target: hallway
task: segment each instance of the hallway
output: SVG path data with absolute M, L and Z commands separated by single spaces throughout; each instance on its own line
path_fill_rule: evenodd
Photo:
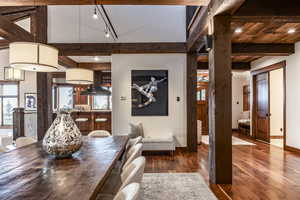
M 252 146 L 240 145 L 233 145 L 233 185 L 210 185 L 211 188 L 219 199 L 249 199 L 254 200 L 259 199 L 270 200 L 285 199 L 292 200 L 300 199 L 300 188 L 299 184 L 300 176 L 300 155 L 298 154 L 287 151 L 275 146 L 252 140 L 234 133 L 235 137 L 257 144 Z M 145 172 L 199 172 L 205 179 L 208 184 L 208 146 L 203 144 L 198 147 L 198 153 L 188 153 L 181 151 L 176 152 L 174 159 L 172 161 L 172 157 L 163 155 L 159 156 L 147 156 L 147 162 Z

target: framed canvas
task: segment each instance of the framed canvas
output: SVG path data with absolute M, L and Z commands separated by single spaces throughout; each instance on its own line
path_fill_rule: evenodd
M 25 93 L 24 103 L 25 111 L 37 111 L 37 93 Z
M 131 78 L 132 82 L 131 89 L 132 103 L 132 107 L 131 111 L 133 116 L 168 116 L 168 70 L 131 70 Z

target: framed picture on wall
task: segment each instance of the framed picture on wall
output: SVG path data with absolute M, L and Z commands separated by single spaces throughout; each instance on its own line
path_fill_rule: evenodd
M 24 103 L 25 109 L 25 111 L 37 111 L 37 93 L 25 93 Z
M 132 86 L 131 90 L 132 98 L 132 116 L 168 116 L 168 70 L 132 70 L 131 72 Z

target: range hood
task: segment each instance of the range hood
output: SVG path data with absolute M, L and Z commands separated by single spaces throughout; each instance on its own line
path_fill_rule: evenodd
M 94 84 L 89 86 L 88 88 L 80 93 L 80 95 L 84 95 L 97 96 L 95 95 L 103 96 L 107 96 L 111 95 L 111 91 L 110 91 L 105 88 L 101 86 L 103 84 L 102 79 L 102 72 L 100 71 L 94 71 Z

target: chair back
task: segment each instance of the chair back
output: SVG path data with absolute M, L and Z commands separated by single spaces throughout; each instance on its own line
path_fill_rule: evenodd
M 142 150 L 143 144 L 139 143 L 131 147 L 127 153 L 126 152 L 125 159 L 125 165 L 124 163 L 123 168 L 127 166 L 134 160 L 138 157 L 142 155 Z
M 93 130 L 95 131 L 91 131 L 88 135 L 90 137 L 106 137 L 110 136 L 110 133 L 108 131 L 104 130 Z
M 0 146 L 0 153 L 5 152 L 5 149 Z
M 142 142 L 143 137 L 142 136 L 138 136 L 138 137 L 133 139 L 129 139 L 129 140 L 126 146 L 126 147 L 127 152 L 130 148 L 131 150 L 131 147 L 139 143 L 143 143 Z
M 142 181 L 145 165 L 145 157 L 141 156 L 131 162 L 128 166 L 124 168 L 123 172 L 121 174 L 121 178 L 122 184 L 120 188 L 121 189 L 132 183 L 141 183 Z
M 117 193 L 113 200 L 137 200 L 139 199 L 140 189 L 140 184 L 136 183 L 133 183 L 129 184 L 129 185 L 125 187 Z
M 16 147 L 18 148 L 32 144 L 37 142 L 37 141 L 30 137 L 20 137 L 16 139 Z

